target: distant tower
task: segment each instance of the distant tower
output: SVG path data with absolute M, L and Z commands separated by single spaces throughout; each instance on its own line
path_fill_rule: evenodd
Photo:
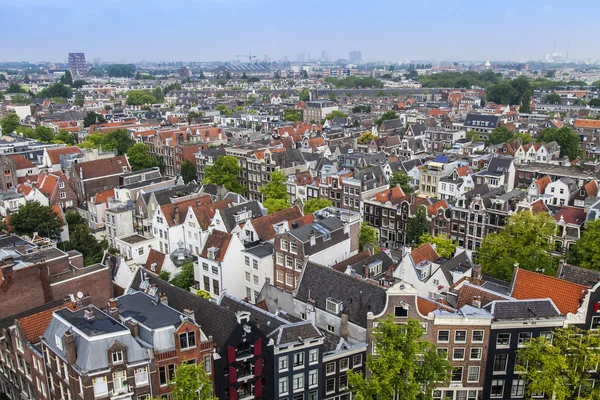
M 358 64 L 362 62 L 362 52 L 360 51 L 355 50 L 349 52 L 349 59 L 350 63 L 354 63 Z
M 80 77 L 87 76 L 88 72 L 88 67 L 84 53 L 68 53 L 68 67 L 74 77 Z

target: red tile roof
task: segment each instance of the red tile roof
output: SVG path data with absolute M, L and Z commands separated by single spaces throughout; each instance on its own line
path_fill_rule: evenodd
M 83 174 L 83 179 L 88 179 L 102 177 L 109 175 L 121 174 L 130 171 L 130 166 L 126 157 L 124 156 L 118 156 L 114 157 L 101 159 L 73 164 L 73 167 L 79 175 L 80 170 Z
M 600 120 L 579 119 L 575 119 L 575 127 L 582 128 L 600 128 Z
M 46 149 L 49 158 L 52 164 L 60 164 L 60 156 L 63 155 L 63 156 L 71 154 L 83 154 L 82 150 L 78 147 L 74 146 L 69 147 L 55 148 L 50 149 Z
M 388 201 L 394 204 L 398 204 L 405 196 L 402 190 L 398 185 L 396 187 L 386 190 L 380 192 L 375 195 L 375 200 L 381 203 L 387 203 Z
M 314 214 L 311 213 L 296 219 L 289 221 L 288 224 L 291 230 L 293 224 L 295 223 L 299 227 L 312 223 L 315 219 Z
M 430 243 L 426 243 L 421 246 L 410 253 L 412 259 L 414 264 L 417 265 L 426 260 L 433 262 L 439 259 L 440 257 L 439 255 Z
M 581 225 L 585 223 L 587 213 L 583 209 L 572 207 L 565 206 L 558 211 L 554 216 L 555 221 L 565 220 L 563 221 L 568 224 Z
M 588 289 L 586 286 L 573 283 L 553 277 L 530 271 L 521 268 L 517 268 L 513 279 L 511 296 L 517 299 L 523 300 L 528 299 L 537 299 L 550 298 L 564 316 L 569 313 L 575 314 L 579 308 Z
M 217 230 L 213 230 L 213 231 L 208 237 L 204 246 L 201 256 L 208 259 L 208 249 L 213 247 L 218 248 L 217 254 L 215 256 L 215 261 L 222 262 L 227 250 L 232 237 L 233 236 L 229 233 Z
M 15 166 L 16 170 L 28 169 L 35 168 L 35 165 L 21 155 L 11 155 L 7 157 L 15 160 Z
M 184 221 L 187 214 L 189 208 L 193 206 L 197 207 L 209 205 L 211 203 L 211 199 L 209 195 L 199 197 L 195 197 L 191 199 L 187 199 L 167 204 L 161 206 L 161 211 L 164 216 L 166 221 L 169 226 L 175 226 L 175 211 L 177 210 L 179 217 L 179 222 L 181 225 Z M 210 218 L 212 219 L 212 215 Z
M 540 194 L 543 194 L 545 191 L 546 186 L 550 183 L 551 183 L 551 180 L 549 176 L 545 176 L 541 178 L 535 181 L 535 182 L 538 187 L 540 191 Z
M 584 185 L 584 189 L 587 195 L 590 196 L 596 196 L 598 193 L 598 185 L 596 181 L 594 180 L 593 180 Z
M 151 249 L 148 255 L 146 262 L 142 267 L 153 272 L 160 275 L 165 258 L 165 254 L 158 251 L 154 249 Z M 152 269 L 152 264 L 156 263 L 155 269 Z
M 53 312 L 64 308 L 68 308 L 74 311 L 75 307 L 72 303 L 63 305 L 22 318 L 18 321 L 25 340 L 30 343 L 34 344 L 39 342 L 45 331 L 52 320 Z
M 234 204 L 231 199 L 228 199 L 217 202 L 199 206 L 192 206 L 192 209 L 199 223 L 200 227 L 204 230 L 208 229 L 211 223 L 216 211 L 225 209 L 230 207 Z
M 98 204 L 107 203 L 109 199 L 110 198 L 115 196 L 115 193 L 114 188 L 112 188 L 99 193 L 93 196 L 93 204 Z
M 538 200 L 531 204 L 531 209 L 532 213 L 546 212 L 550 211 L 549 210 L 546 204 L 541 200 Z
M 302 214 L 298 207 L 292 207 L 287 209 L 286 209 L 251 220 L 251 223 L 261 241 L 268 241 L 274 238 L 276 233 L 273 227 L 276 224 L 285 221 L 292 221 L 302 217 Z
M 427 211 L 429 216 L 431 217 L 432 216 L 437 215 L 439 209 L 442 208 L 447 209 L 450 207 L 445 199 L 442 199 L 431 205 L 427 207 Z
M 431 312 L 433 312 L 438 309 L 443 309 L 452 312 L 456 311 L 452 308 L 437 302 L 418 296 L 417 299 L 417 308 L 419 312 L 423 315 L 427 316 Z
M 369 250 L 365 250 L 347 259 L 332 266 L 331 268 L 343 273 L 346 271 L 347 267 L 356 263 L 371 256 L 371 254 Z
M 465 166 L 459 167 L 456 170 L 458 176 L 462 177 L 470 175 L 473 173 L 470 167 L 471 166 L 466 165 Z

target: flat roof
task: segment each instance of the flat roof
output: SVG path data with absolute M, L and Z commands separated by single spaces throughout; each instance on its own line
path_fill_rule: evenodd
M 182 314 L 166 305 L 156 301 L 151 297 L 141 292 L 135 292 L 130 294 L 124 295 L 117 299 L 117 304 L 120 315 L 124 318 L 130 318 L 151 329 L 157 329 L 169 326 L 179 326 L 182 322 Z
M 91 337 L 109 333 L 115 333 L 129 330 L 127 328 L 95 307 L 88 307 L 75 311 L 65 308 L 54 312 L 60 317 L 87 335 Z M 89 319 L 85 317 L 85 310 L 91 310 L 93 317 Z
M 145 237 L 138 234 L 134 234 L 129 236 L 117 238 L 117 240 L 121 240 L 129 244 L 136 244 L 150 239 Z

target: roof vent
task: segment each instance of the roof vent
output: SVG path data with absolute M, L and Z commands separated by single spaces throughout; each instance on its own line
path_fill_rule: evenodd
M 93 310 L 88 308 L 84 310 L 84 318 L 87 320 L 92 320 L 94 319 L 94 315 Z

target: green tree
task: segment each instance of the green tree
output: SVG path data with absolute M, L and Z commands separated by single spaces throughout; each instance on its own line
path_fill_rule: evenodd
M 70 70 L 67 70 L 63 76 L 61 76 L 60 81 L 62 84 L 67 85 L 72 85 L 73 83 L 73 78 L 71 73 Z
M 431 236 L 429 233 L 425 233 L 420 237 L 420 241 L 419 246 L 420 246 L 426 243 L 429 243 L 435 246 L 437 253 L 442 257 L 447 259 L 451 259 L 454 255 L 458 242 L 454 241 L 446 235 L 439 235 L 435 237 Z
M 419 206 L 414 215 L 409 218 L 407 226 L 406 237 L 406 243 L 409 244 L 414 243 L 418 243 L 422 235 L 428 232 L 429 227 L 429 223 L 427 219 L 427 215 L 426 206 Z
M 472 130 L 466 133 L 466 138 L 474 142 L 481 142 L 483 141 L 480 135 L 476 132 Z
M 284 119 L 287 121 L 294 122 L 298 122 L 302 121 L 302 110 L 298 109 L 297 109 L 287 108 L 289 109 L 284 109 Z
M 547 94 L 543 99 L 544 103 L 555 104 L 559 104 L 561 103 L 561 99 L 560 95 L 555 93 L 550 93 L 552 94 Z
M 51 207 L 42 205 L 36 201 L 26 203 L 19 208 L 18 212 L 11 215 L 10 220 L 10 224 L 13 228 L 16 234 L 21 235 L 25 235 L 32 237 L 35 231 L 42 236 L 46 236 L 53 239 L 58 236 L 62 228 L 62 224 L 59 220 L 57 214 L 53 211 Z
M 26 105 L 31 103 L 31 102 L 30 98 L 26 96 L 21 94 L 17 94 L 17 95 L 12 96 L 11 101 L 12 103 L 20 105 Z
M 89 111 L 84 118 L 83 123 L 86 128 L 94 124 L 99 123 L 100 115 L 92 111 Z
M 87 81 L 83 80 L 75 80 L 71 85 L 72 88 L 75 89 L 79 89 L 83 87 L 83 86 L 87 84 Z
M 199 297 L 209 300 L 213 298 L 212 297 L 210 293 L 204 290 L 199 289 L 199 290 L 196 291 L 196 295 Z
M 164 94 L 162 89 L 160 86 L 156 86 L 153 91 L 152 94 L 156 100 L 156 102 L 161 103 L 164 101 Z
M 383 97 L 385 96 L 385 92 L 382 90 L 378 90 L 375 94 L 376 97 Z
M 127 156 L 131 167 L 133 171 L 137 171 L 155 166 L 155 162 L 153 157 L 149 154 L 149 148 L 146 144 L 142 143 L 136 143 L 127 150 Z
M 560 129 L 552 128 L 548 128 L 543 130 L 538 133 L 537 138 L 537 143 L 547 143 L 555 140 L 560 147 L 560 157 L 566 156 L 571 160 L 573 160 L 582 154 L 580 147 L 580 140 L 579 135 L 568 126 L 564 126 Z
M 180 165 L 181 171 L 180 169 L 181 176 L 185 184 L 197 180 L 197 176 L 196 167 L 194 163 L 190 160 L 189 159 L 185 159 Z
M 511 140 L 512 141 L 518 139 L 524 144 L 526 144 L 530 143 L 533 139 L 529 133 L 521 132 L 515 132 Z
M 191 262 L 187 262 L 182 265 L 179 272 L 171 279 L 170 283 L 177 287 L 185 289 L 187 292 L 195 284 L 194 275 L 194 264 Z
M 526 381 L 526 393 L 529 398 L 534 393 L 545 392 L 551 399 L 558 400 L 583 399 L 598 399 L 600 395 L 600 388 L 590 385 L 596 375 L 597 366 L 600 361 L 600 338 L 596 331 L 584 330 L 574 327 L 554 329 L 551 340 L 545 336 L 541 335 L 526 342 L 525 347 L 518 350 L 516 370 L 522 373 L 521 377 Z
M 600 270 L 600 239 L 600 219 L 596 220 L 590 220 L 586 222 L 583 232 L 580 238 L 570 249 L 568 255 L 569 259 L 569 263 L 577 265 L 581 267 L 589 269 Z
M 264 199 L 263 204 L 268 210 L 269 214 L 291 207 L 292 206 L 288 203 L 289 197 L 286 184 L 287 178 L 281 171 L 275 171 L 271 173 L 270 181 L 259 189 Z
M 379 251 L 378 241 L 378 237 L 377 230 L 373 227 L 369 225 L 365 222 L 361 222 L 361 226 L 359 234 L 359 250 L 363 252 L 365 245 L 370 244 L 373 246 L 374 250 Z
M 493 130 L 488 139 L 488 144 L 493 145 L 504 143 L 510 140 L 513 136 L 513 132 L 509 130 L 504 126 L 499 126 Z
M 246 188 L 238 182 L 238 177 L 241 171 L 241 168 L 238 163 L 238 159 L 234 156 L 217 156 L 214 164 L 206 167 L 203 183 L 207 183 L 217 185 L 221 185 L 225 187 L 229 190 L 236 193 L 243 194 L 246 192 Z
M 524 93 L 522 97 L 521 106 L 519 110 L 520 113 L 530 113 L 531 111 L 531 98 L 532 94 L 531 90 L 529 90 Z
M 370 131 L 366 131 L 357 139 L 357 143 L 360 144 L 367 144 L 373 140 L 374 140 L 378 137 Z
M 62 129 L 55 135 L 54 140 L 54 142 L 59 143 L 63 143 L 70 146 L 75 144 L 76 142 L 74 134 L 66 130 Z
M 140 90 L 133 90 L 128 92 L 126 103 L 128 105 L 136 105 L 153 104 L 157 102 L 157 99 L 151 94 L 146 91 Z
M 87 226 L 83 223 L 77 223 L 73 225 L 69 224 L 69 241 L 63 243 L 62 248 L 64 251 L 77 250 L 83 255 L 85 265 L 90 265 L 98 263 L 102 260 L 104 254 L 104 250 L 108 248 L 108 244 L 106 240 L 98 241 L 93 234 L 90 233 Z
M 406 324 L 396 324 L 392 316 L 380 321 L 373 334 L 376 355 L 368 354 L 367 358 L 366 367 L 370 374 L 369 378 L 352 370 L 348 371 L 348 379 L 350 391 L 354 394 L 353 398 L 357 400 L 422 399 L 430 399 L 432 391 L 438 386 L 448 380 L 451 366 L 443 353 L 439 353 L 433 344 L 423 339 L 424 330 L 417 320 L 409 318 Z
M 115 64 L 107 66 L 106 70 L 109 77 L 122 77 L 133 78 L 135 73 L 136 67 L 131 64 Z
M 212 389 L 212 384 L 209 375 L 206 374 L 201 363 L 195 364 L 183 362 L 175 370 L 174 378 L 168 384 L 173 388 L 170 397 L 173 400 L 188 400 L 192 399 L 205 400 L 213 400 Z
M 508 217 L 504 229 L 496 233 L 487 234 L 484 238 L 478 253 L 478 260 L 482 265 L 484 273 L 500 279 L 508 280 L 512 277 L 514 263 L 519 263 L 520 267 L 529 270 L 543 269 L 546 274 L 553 274 L 555 266 L 551 251 L 550 237 L 555 233 L 555 221 L 551 216 L 545 213 L 538 213 L 534 214 L 528 211 L 522 211 Z
M 383 121 L 396 119 L 399 117 L 398 114 L 393 111 L 387 111 L 384 113 L 378 118 L 374 121 L 375 125 L 376 125 L 380 126 Z
M 78 92 L 75 96 L 74 104 L 80 107 L 82 107 L 84 104 L 84 98 L 82 94 Z
M 594 98 L 589 101 L 588 104 L 591 107 L 600 107 L 600 98 Z
M 63 84 L 64 83 L 57 82 L 42 90 L 38 92 L 36 97 L 41 98 L 53 98 L 57 97 L 66 99 L 70 97 L 72 92 L 71 88 Z
M 513 105 L 520 104 L 519 93 L 510 83 L 500 83 L 489 87 L 486 91 L 486 95 L 488 100 L 495 103 L 500 104 L 509 104 Z
M 335 92 L 331 92 L 328 97 L 330 101 L 335 102 L 339 101 L 338 100 L 337 96 Z
M 333 111 L 327 115 L 326 119 L 332 120 L 334 118 L 343 118 L 345 119 L 349 116 L 343 112 L 339 110 L 335 110 Z
M 371 106 L 369 105 L 360 105 L 352 108 L 352 112 L 355 113 L 370 113 L 371 111 Z
M 309 91 L 307 88 L 303 88 L 299 95 L 299 100 L 302 101 L 308 101 L 309 99 Z
M 104 139 L 102 141 L 102 145 L 104 150 L 116 150 L 118 155 L 123 155 L 127 153 L 128 149 L 132 146 L 133 142 L 131 136 L 127 130 L 123 129 L 116 129 L 104 135 Z
M 159 274 L 159 278 L 163 280 L 168 282 L 170 279 L 170 274 L 169 272 L 165 270 L 161 270 L 161 272 Z
M 248 78 L 245 72 L 244 71 L 240 79 L 245 80 L 249 79 Z
M 54 140 L 54 131 L 50 128 L 43 126 L 39 126 L 35 128 L 35 135 L 37 139 L 41 141 L 46 143 L 51 142 Z
M 219 111 L 221 114 L 227 117 L 229 117 L 233 112 L 233 111 L 223 104 L 220 104 L 215 107 L 215 110 Z
M 413 192 L 413 190 L 410 184 L 410 178 L 406 172 L 402 171 L 393 171 L 390 180 L 390 188 L 395 188 L 393 187 L 399 186 L 402 190 L 405 195 L 407 195 Z
M 19 83 L 15 82 L 12 82 L 5 91 L 7 93 L 12 94 L 27 93 L 27 92 Z
M 16 130 L 20 123 L 20 119 L 16 113 L 10 113 L 6 114 L 6 116 L 1 119 L 0 120 L 0 126 L 2 129 L 3 134 L 10 134 L 14 132 Z
M 323 198 L 311 198 L 306 201 L 303 208 L 303 212 L 305 215 L 313 213 L 324 208 L 329 207 L 333 205 L 331 201 L 329 199 Z

